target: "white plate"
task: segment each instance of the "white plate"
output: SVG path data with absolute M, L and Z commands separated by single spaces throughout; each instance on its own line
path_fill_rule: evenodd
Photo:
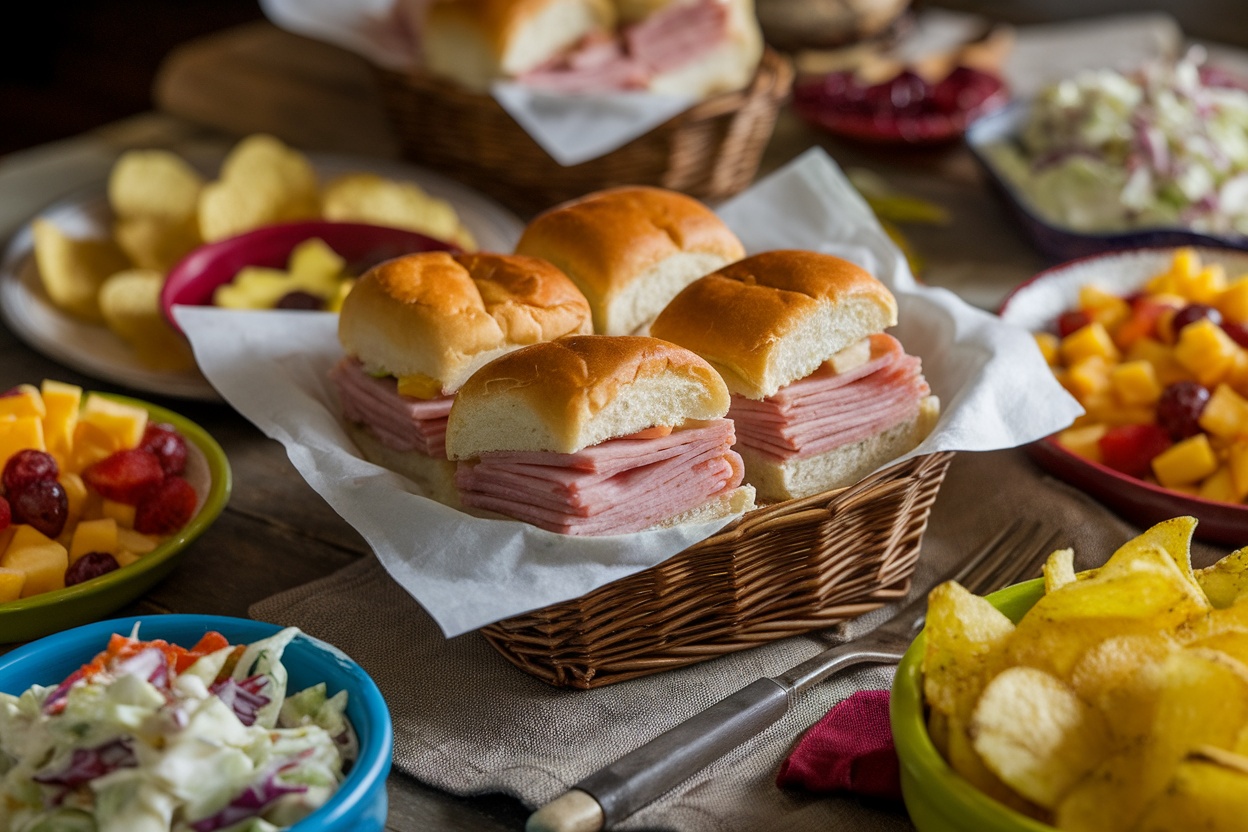
M 138 362 L 128 346 L 104 326 L 75 319 L 55 307 L 44 290 L 33 257 L 33 231 L 28 222 L 12 237 L 0 261 L 0 317 L 20 339 L 39 352 L 79 372 L 135 390 L 186 399 L 219 400 L 219 396 L 198 370 L 183 372 L 152 371 Z M 524 226 L 519 218 L 485 196 L 437 174 L 398 162 L 353 157 L 309 154 L 310 159 L 322 182 L 344 173 L 371 172 L 393 180 L 412 181 L 432 195 L 450 202 L 483 251 L 511 252 Z M 39 214 L 72 237 L 107 237 L 112 217 L 103 182 L 58 202 Z M 214 176 L 222 156 L 216 155 L 210 160 L 193 160 L 210 176 Z

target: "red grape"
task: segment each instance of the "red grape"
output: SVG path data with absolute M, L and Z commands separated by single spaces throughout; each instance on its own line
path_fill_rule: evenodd
M 276 303 L 276 308 L 284 309 L 318 311 L 324 309 L 325 303 L 321 297 L 304 291 L 292 291 L 282 296 Z
M 1079 310 L 1063 312 L 1057 319 L 1057 328 L 1059 337 L 1063 338 L 1091 323 L 1092 319 L 1086 312 Z
M 113 555 L 105 552 L 95 551 L 84 554 L 70 565 L 65 574 L 65 586 L 71 586 L 95 578 L 119 568 L 119 564 Z
M 1177 312 L 1172 320 L 1172 330 L 1177 335 L 1185 326 L 1206 318 L 1219 325 L 1223 322 L 1221 314 L 1216 308 L 1202 304 L 1189 304 Z
M 65 490 L 56 480 L 40 480 L 26 485 L 16 493 L 10 492 L 9 496 L 13 518 L 16 522 L 28 524 L 49 538 L 57 538 L 64 529 L 68 514 L 68 502 Z
M 4 467 L 1 481 L 6 492 L 11 495 L 33 483 L 46 480 L 56 480 L 59 474 L 59 468 L 54 458 L 45 452 L 33 449 L 24 449 L 12 455 Z
M 1243 324 L 1224 321 L 1221 325 L 1226 334 L 1241 347 L 1248 349 L 1248 328 Z
M 1180 381 L 1172 384 L 1165 388 L 1157 404 L 1157 422 L 1176 441 L 1198 434 L 1202 430 L 1199 424 L 1199 419 L 1211 395 L 1209 390 L 1196 382 L 1188 381 Z
M 0 531 L 3 531 L 10 526 L 12 517 L 10 503 L 2 496 L 0 496 Z
M 166 475 L 181 474 L 185 468 L 187 457 L 187 446 L 185 440 L 172 425 L 161 423 L 148 423 L 139 447 L 152 452 L 158 457 L 161 467 Z

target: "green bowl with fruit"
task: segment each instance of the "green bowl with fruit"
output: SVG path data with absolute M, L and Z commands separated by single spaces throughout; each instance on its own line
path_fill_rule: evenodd
M 113 394 L 90 393 L 84 408 L 93 400 L 118 405 L 120 414 L 146 412 L 148 425 L 169 425 L 185 442 L 185 468 L 167 480 L 181 479 L 193 489 L 193 509 L 186 503 L 189 519 L 173 532 L 142 535 L 154 547 L 140 555 L 119 551 L 113 563 L 126 563 L 89 579 L 79 570 L 81 582 L 0 602 L 0 643 L 23 642 L 99 619 L 136 599 L 172 571 L 189 545 L 213 523 L 227 504 L 233 481 L 228 460 L 222 448 L 203 428 L 179 414 L 150 403 Z M 14 524 L 0 534 L 0 566 L 16 571 L 26 561 L 15 555 L 10 558 L 12 542 L 23 524 L 16 523 L 21 515 L 14 510 Z M 68 527 L 57 538 L 68 552 L 73 534 Z M 162 507 L 154 499 L 143 506 L 149 518 Z M 118 413 L 99 418 L 98 424 L 117 423 Z

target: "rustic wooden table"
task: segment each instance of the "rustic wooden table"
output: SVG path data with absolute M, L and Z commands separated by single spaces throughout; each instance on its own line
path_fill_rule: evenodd
M 288 462 L 280 445 L 268 439 L 225 404 L 169 400 L 139 393 L 144 398 L 172 408 L 204 426 L 225 448 L 234 472 L 234 494 L 220 519 L 192 545 L 175 573 L 120 614 L 188 612 L 246 616 L 249 606 L 260 599 L 324 576 L 370 554 L 361 537 L 311 490 Z M 1044 265 L 986 187 L 969 154 L 959 144 L 925 151 L 872 149 L 837 142 L 806 127 L 785 110 L 764 160 L 763 171 L 771 170 L 811 146 L 824 146 L 844 168 L 867 167 L 904 192 L 938 203 L 950 211 L 951 222 L 944 226 L 906 226 L 905 232 L 926 263 L 923 278 L 951 289 L 975 304 L 990 309 L 1016 284 Z M 527 812 L 519 803 L 503 796 L 463 799 L 430 789 L 400 774 L 390 778 L 390 830 L 520 830 Z M 162 116 L 119 134 L 102 131 L 102 150 L 50 190 L 25 174 L 46 163 L 52 151 L 28 152 L 0 159 L 0 236 L 10 233 L 31 213 L 60 195 L 70 179 L 88 180 L 104 169 L 102 160 L 139 136 L 175 123 Z M 74 373 L 28 347 L 0 326 L 0 389 L 52 377 L 96 389 L 132 392 Z M 251 49 L 263 52 L 270 67 L 277 60 L 274 43 L 298 57 L 294 62 L 325 72 L 320 62 L 303 60 L 319 47 L 293 39 L 269 27 L 250 31 Z M 371 138 L 360 152 L 386 148 L 385 139 Z M 306 146 L 334 144 L 324 136 L 306 135 Z M 62 162 L 72 168 L 74 147 L 57 151 Z M 284 138 L 298 144 L 302 138 L 294 127 Z

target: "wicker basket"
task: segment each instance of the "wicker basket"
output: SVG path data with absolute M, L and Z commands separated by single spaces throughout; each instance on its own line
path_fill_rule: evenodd
M 569 167 L 558 165 L 493 99 L 423 75 L 377 69 L 382 99 L 405 157 L 483 191 L 525 215 L 605 187 L 631 184 L 658 185 L 712 201 L 740 192 L 752 182 L 763 151 L 772 134 L 778 110 L 790 91 L 794 73 L 788 60 L 767 49 L 749 88 L 707 99 L 609 154 Z
M 755 510 L 722 531 L 650 569 L 619 580 L 576 599 L 490 625 L 481 631 L 490 643 L 518 668 L 553 685 L 589 689 L 703 661 L 720 655 L 829 626 L 905 597 L 930 511 L 953 455 L 939 453 L 910 459 L 868 477 L 851 487 Z

